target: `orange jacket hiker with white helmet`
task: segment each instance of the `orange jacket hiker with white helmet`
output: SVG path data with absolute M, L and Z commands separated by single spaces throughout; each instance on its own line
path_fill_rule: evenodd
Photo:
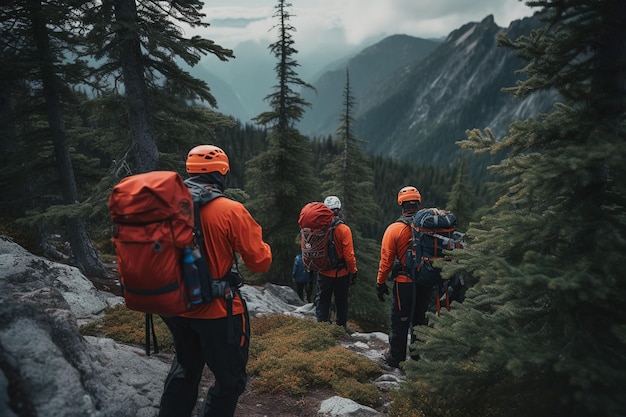
M 227 302 L 224 297 L 218 297 L 192 311 L 176 317 L 162 317 L 172 333 L 176 355 L 166 380 L 163 394 L 161 398 L 159 417 L 174 416 L 191 416 L 198 398 L 198 389 L 205 363 L 215 376 L 215 383 L 208 391 L 200 416 L 233 416 L 239 397 L 244 390 L 247 382 L 246 368 L 250 335 L 248 314 L 245 302 L 237 290 L 233 287 L 232 311 L 230 315 L 227 309 Z M 261 227 L 241 203 L 223 197 L 214 199 L 201 207 L 200 216 L 202 232 L 211 276 L 216 279 L 227 276 L 235 260 L 235 252 L 240 255 L 247 268 L 254 272 L 267 272 L 272 262 L 271 248 L 263 240 Z M 213 145 L 202 145 L 189 150 L 185 169 L 196 183 L 223 191 L 225 187 L 225 176 L 229 171 L 229 160 L 223 150 Z
M 337 258 L 341 260 L 337 268 L 328 270 L 319 271 L 318 278 L 318 292 L 316 310 L 317 322 L 326 322 L 330 321 L 330 314 L 331 300 L 334 294 L 336 313 L 335 323 L 345 328 L 347 324 L 348 312 L 349 287 L 356 283 L 357 275 L 357 268 L 351 229 L 342 221 L 334 228 L 334 240 L 337 253 Z M 341 202 L 337 196 L 329 196 L 325 198 L 324 203 L 333 213 L 336 219 L 340 219 Z
M 377 277 L 377 290 L 379 299 L 384 302 L 384 295 L 389 295 L 389 289 L 386 283 L 389 276 L 395 281 L 392 289 L 391 322 L 389 336 L 389 349 L 385 350 L 384 359 L 389 366 L 398 367 L 400 362 L 406 360 L 408 332 L 411 322 L 415 325 L 427 325 L 426 313 L 432 293 L 430 288 L 414 286 L 411 279 L 406 272 L 406 254 L 412 240 L 411 222 L 415 214 L 419 211 L 422 200 L 420 192 L 414 186 L 405 186 L 398 192 L 397 201 L 401 207 L 402 213 L 401 217 L 387 227 L 382 239 L 378 272 Z M 417 359 L 417 354 L 411 354 L 413 358 Z M 409 317 L 413 310 L 413 318 Z

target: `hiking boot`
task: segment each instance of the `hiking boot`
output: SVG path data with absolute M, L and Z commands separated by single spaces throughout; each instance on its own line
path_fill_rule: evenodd
M 354 330 L 350 327 L 346 325 L 344 326 L 346 333 L 349 335 L 353 335 L 351 334 L 355 333 L 355 330 Z
M 390 349 L 386 349 L 383 355 L 383 361 L 389 366 L 395 368 L 399 368 L 399 365 L 400 361 L 396 360 L 391 354 L 389 350 Z

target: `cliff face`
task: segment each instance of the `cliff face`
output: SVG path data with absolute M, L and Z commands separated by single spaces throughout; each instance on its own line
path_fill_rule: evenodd
M 500 90 L 504 87 L 514 86 L 518 76 L 513 72 L 523 66 L 522 62 L 509 51 L 496 46 L 496 37 L 502 31 L 490 16 L 479 23 L 470 23 L 451 33 L 443 44 L 429 56 L 396 77 L 393 81 L 383 85 L 376 95 L 379 99 L 366 104 L 356 117 L 357 136 L 369 142 L 369 150 L 380 154 L 384 149 L 391 156 L 405 160 L 409 154 L 420 162 L 430 161 L 437 165 L 449 164 L 459 151 L 454 142 L 464 139 L 466 129 L 490 127 L 498 137 L 505 134 L 509 124 L 517 118 L 526 117 L 546 107 L 544 100 L 533 97 L 522 100 L 512 97 Z M 530 30 L 533 20 L 528 19 L 516 23 L 509 31 Z M 386 114 L 386 119 L 379 118 L 380 114 Z
M 433 52 L 442 43 L 439 41 L 427 40 L 404 35 L 393 35 L 363 50 L 355 56 L 337 63 L 323 72 L 313 84 L 315 91 L 308 89 L 302 91 L 303 98 L 311 104 L 298 126 L 301 132 L 311 137 L 330 135 L 334 134 L 339 123 L 339 119 L 344 110 L 343 105 L 343 92 L 345 88 L 347 75 L 349 77 L 350 89 L 357 102 L 357 108 L 361 107 L 371 99 L 376 100 L 375 90 L 377 86 L 388 82 L 393 78 L 395 73 L 410 67 Z
M 454 31 L 432 51 L 420 56 L 414 51 L 415 56 L 411 59 L 401 52 L 408 39 L 401 37 L 392 37 L 370 50 L 379 52 L 368 55 L 370 61 L 398 60 L 386 74 L 377 69 L 368 75 L 359 75 L 363 79 L 370 79 L 370 83 L 351 83 L 351 90 L 356 102 L 353 112 L 355 136 L 366 141 L 365 151 L 390 156 L 402 160 L 411 160 L 419 164 L 448 165 L 456 159 L 461 149 L 454 143 L 466 138 L 465 131 L 474 128 L 483 129 L 488 127 L 500 138 L 507 134 L 508 127 L 514 120 L 528 117 L 549 109 L 555 98 L 554 94 L 543 93 L 520 99 L 503 92 L 502 88 L 515 86 L 522 75 L 514 73 L 524 65 L 510 50 L 497 47 L 496 36 L 506 30 L 512 38 L 528 33 L 539 24 L 535 17 L 514 21 L 508 29 L 499 28 L 491 15 L 479 23 L 469 23 Z M 304 134 L 321 136 L 333 134 L 338 122 L 332 123 L 327 118 L 323 124 L 319 119 L 315 129 L 310 122 L 302 126 Z M 345 67 L 351 74 L 372 66 L 354 59 L 341 69 L 345 87 Z M 328 74 L 313 85 L 319 87 L 318 96 L 329 90 L 325 85 Z M 335 101 L 341 103 L 341 95 L 336 91 Z M 318 117 L 319 111 L 311 110 L 311 117 Z M 395 52 L 384 56 L 381 50 Z M 313 110 L 322 98 L 313 103 Z
M 313 76 L 302 78 L 316 89 L 302 89 L 302 98 L 311 104 L 296 127 L 311 139 L 334 136 L 344 110 L 344 93 L 348 74 L 350 91 L 355 103 L 352 109 L 353 134 L 365 142 L 365 151 L 419 164 L 445 166 L 454 163 L 461 150 L 455 142 L 466 139 L 465 130 L 490 128 L 499 139 L 506 135 L 511 122 L 551 110 L 556 95 L 549 92 L 538 93 L 521 100 L 501 90 L 507 87 L 513 87 L 524 75 L 514 73 L 525 65 L 509 50 L 496 46 L 497 34 L 507 31 L 513 39 L 526 34 L 541 24 L 535 16 L 515 21 L 507 28 L 497 27 L 491 15 L 478 22 L 470 22 L 453 31 L 444 40 L 427 40 L 405 35 L 393 35 L 352 55 L 338 59 Z M 275 81 L 272 58 L 263 46 L 247 43 L 239 46 L 236 62 L 231 63 L 223 81 L 210 74 L 208 65 L 192 69 L 196 76 L 209 81 L 219 104 L 218 110 L 246 121 L 268 108 L 262 98 L 270 92 Z M 472 159 L 469 168 L 475 178 L 485 172 L 486 165 L 497 161 L 497 157 L 480 156 Z M 307 65 L 297 71 L 302 74 Z M 301 60 L 311 63 L 310 57 Z

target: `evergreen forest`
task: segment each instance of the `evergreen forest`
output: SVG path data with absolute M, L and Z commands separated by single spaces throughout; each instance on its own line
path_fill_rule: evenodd
M 244 203 L 261 226 L 275 258 L 269 273 L 244 273 L 247 283 L 291 285 L 291 264 L 299 248 L 297 219 L 302 206 L 332 193 L 343 200 L 345 221 L 353 229 L 359 276 L 350 297 L 350 318 L 384 331 L 388 325 L 389 305 L 376 300 L 375 280 L 382 233 L 401 214 L 396 201 L 398 189 L 411 184 L 421 191 L 424 206 L 450 209 L 459 218 L 458 228 L 466 233 L 467 249 L 454 252 L 454 262 L 441 262 L 445 278 L 462 273 L 466 282 L 465 300 L 439 315 L 430 315 L 430 325 L 416 327 L 419 361 L 406 362 L 407 380 L 389 412 L 398 416 L 626 416 L 626 402 L 619 388 L 626 385 L 626 285 L 623 262 L 626 251 L 626 139 L 626 3 L 621 0 L 560 0 L 528 1 L 541 18 L 542 27 L 513 40 L 501 34 L 498 46 L 512 49 L 525 63 L 516 86 L 502 86 L 505 92 L 520 97 L 547 91 L 559 92 L 551 112 L 511 123 L 507 137 L 495 138 L 487 126 L 467 126 L 467 139 L 458 143 L 465 151 L 453 165 L 444 168 L 399 162 L 384 155 L 368 155 L 352 129 L 350 75 L 347 71 L 336 135 L 320 138 L 304 137 L 295 126 L 309 106 L 299 93 L 312 87 L 300 79 L 288 2 L 278 0 L 275 10 L 279 37 L 267 50 L 276 60 L 276 84 L 266 98 L 268 109 L 247 125 L 217 112 L 210 86 L 181 69 L 179 62 L 195 66 L 203 56 L 212 55 L 224 62 L 234 58 L 231 51 L 198 36 L 186 37 L 180 25 L 207 26 L 201 0 L 97 0 L 4 1 L 0 7 L 0 193 L 0 232 L 33 252 L 77 266 L 87 276 L 107 277 L 105 263 L 115 258 L 107 203 L 112 186 L 128 175 L 155 170 L 175 170 L 184 177 L 187 151 L 198 144 L 217 144 L 229 155 L 228 196 Z M 504 155 L 490 168 L 489 181 L 474 183 L 468 179 L 477 155 Z

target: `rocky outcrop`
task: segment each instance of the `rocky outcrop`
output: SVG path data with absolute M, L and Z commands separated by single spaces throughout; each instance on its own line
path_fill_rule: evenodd
M 6 237 L 0 236 L 0 417 L 33 416 L 94 417 L 154 417 L 158 412 L 158 404 L 171 358 L 168 354 L 146 355 L 143 348 L 116 343 L 112 339 L 82 336 L 79 331 L 79 325 L 100 317 L 106 307 L 122 302 L 122 298 L 99 290 L 74 267 L 55 263 L 30 253 Z M 312 304 L 303 304 L 291 288 L 268 284 L 264 287 L 244 286 L 242 291 L 248 302 L 251 314 L 285 313 L 304 317 L 314 315 Z M 387 336 L 380 334 L 355 334 L 351 343 L 345 347 L 368 357 L 380 356 L 380 349 L 372 353 L 368 343 Z M 335 397 L 320 410 L 320 415 L 329 416 L 376 414 L 354 414 L 354 408 L 361 407 L 350 402 L 349 406 Z M 388 389 L 395 379 L 386 376 L 376 382 L 383 389 Z
M 146 357 L 141 349 L 116 343 L 112 340 L 80 336 L 78 323 L 97 318 L 107 306 L 122 302 L 121 298 L 99 291 L 75 268 L 55 263 L 33 255 L 5 237 L 0 238 L 0 416 L 67 416 L 86 417 L 154 416 L 168 365 L 156 357 Z

